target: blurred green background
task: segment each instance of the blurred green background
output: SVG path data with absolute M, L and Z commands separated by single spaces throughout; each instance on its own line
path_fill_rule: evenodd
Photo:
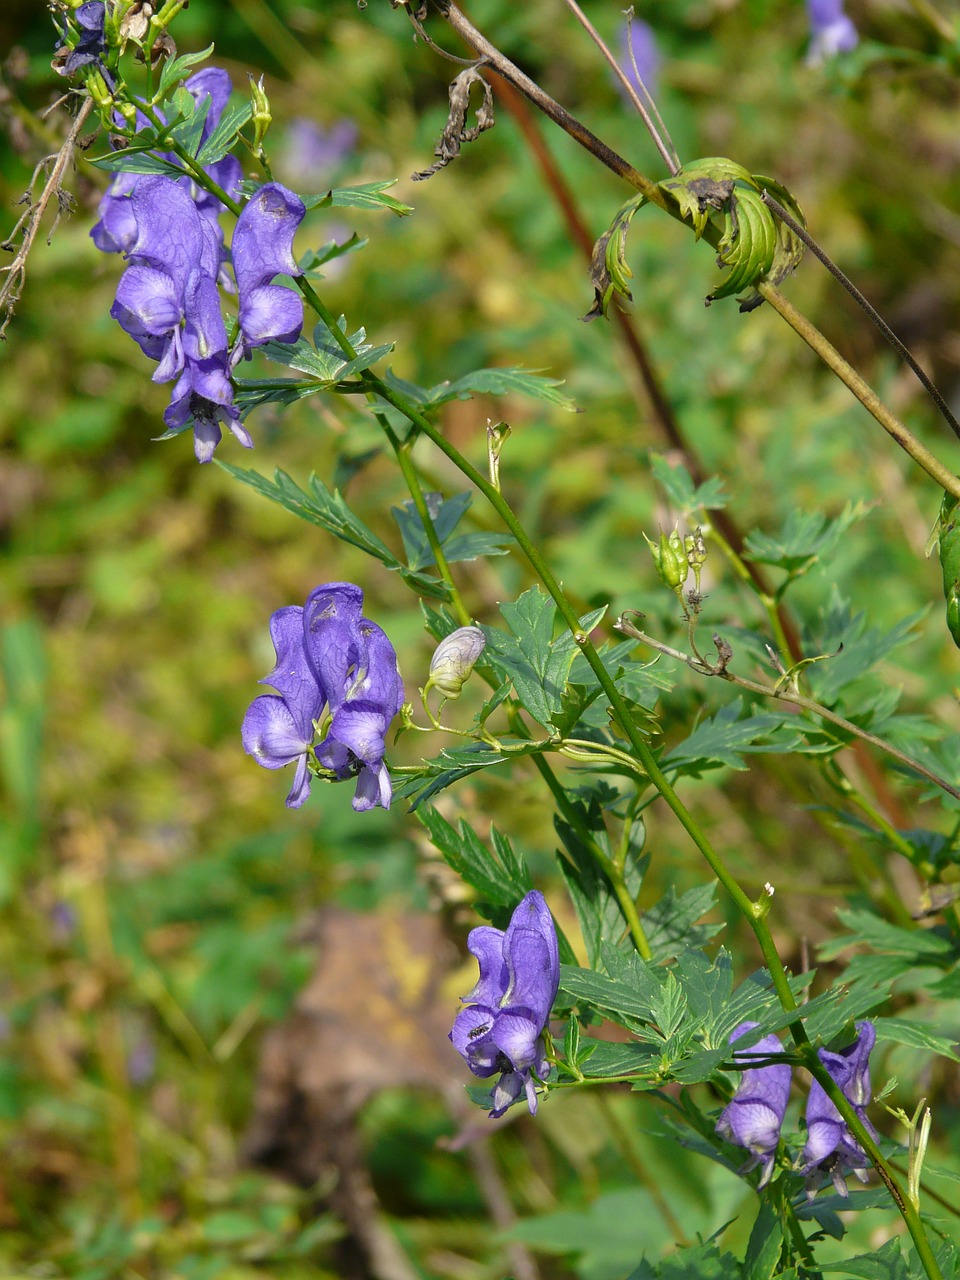
M 559 1097 L 480 1144 L 448 1150 L 463 1121 L 461 1064 L 443 1040 L 392 1090 L 374 1072 L 336 1117 L 358 1154 L 339 1166 L 329 1152 L 291 1183 L 292 1159 L 251 1141 L 259 1054 L 315 968 L 337 959 L 329 921 L 373 911 L 384 965 L 404 972 L 401 938 L 422 932 L 439 972 L 411 1028 L 452 1017 L 468 974 L 441 947 L 472 923 L 458 892 L 403 812 L 352 814 L 346 788 L 319 787 L 301 812 L 284 810 L 287 777 L 257 769 L 241 750 L 238 724 L 272 658 L 266 619 L 323 580 L 356 579 L 399 650 L 409 697 L 424 680 L 431 650 L 416 603 L 396 577 L 194 461 L 188 438 L 154 444 L 168 392 L 108 313 L 122 265 L 88 239 L 104 178 L 81 159 L 69 183 L 79 205 L 31 255 L 27 283 L 0 355 L 0 913 L 0 1138 L 0 1273 L 95 1277 L 421 1276 L 481 1280 L 507 1273 L 613 1280 L 675 1238 L 662 1202 L 706 1237 L 751 1202 L 746 1184 L 661 1139 L 647 1099 Z M 412 218 L 341 211 L 308 219 L 298 249 L 355 231 L 371 241 L 324 284 L 326 301 L 377 342 L 396 341 L 393 369 L 427 385 L 488 364 L 523 364 L 562 378 L 583 413 L 477 398 L 445 409 L 445 430 L 480 462 L 487 419 L 510 421 L 504 485 L 575 600 L 642 609 L 659 635 L 676 636 L 675 606 L 655 584 L 642 536 L 669 519 L 646 459 L 667 445 L 613 324 L 580 322 L 592 299 L 586 269 L 517 121 L 500 102 L 497 126 L 430 182 L 416 183 L 444 123 L 451 66 L 412 38 L 406 18 L 381 1 L 193 0 L 173 30 L 181 53 L 211 44 L 241 91 L 248 72 L 267 73 L 276 176 L 298 185 L 288 128 L 297 119 L 356 122 L 357 148 L 316 188 L 396 177 Z M 816 234 L 953 396 L 960 364 L 960 190 L 957 53 L 920 4 L 850 3 L 863 40 L 854 54 L 819 68 L 806 65 L 806 11 L 796 0 L 674 0 L 642 7 L 661 48 L 658 101 L 682 157 L 724 154 L 791 187 Z M 838 511 L 848 499 L 868 502 L 869 514 L 791 595 L 798 618 L 812 628 L 835 592 L 881 631 L 926 608 L 911 645 L 882 659 L 881 679 L 956 735 L 955 652 L 940 621 L 938 565 L 923 556 L 939 497 L 773 313 L 702 304 L 716 271 L 708 248 L 649 210 L 631 233 L 636 323 L 682 429 L 708 471 L 722 477 L 740 528 L 775 530 L 794 508 Z M 759 884 L 776 850 L 778 939 L 790 964 L 832 930 L 835 905 L 868 890 L 853 871 L 850 833 L 810 811 L 829 800 L 811 763 L 765 758 L 746 774 L 725 770 L 696 785 L 692 798 L 739 873 Z M 654 149 L 561 0 L 476 0 L 470 11 L 479 26 L 616 150 L 661 177 Z M 220 457 L 268 473 L 347 475 L 350 505 L 393 546 L 400 543 L 388 508 L 405 496 L 388 457 L 350 465 L 379 442 L 349 405 L 315 398 L 282 415 L 253 417 L 254 455 L 225 441 Z M 1 234 L 12 231 L 31 172 L 65 129 L 63 112 L 39 115 L 64 88 L 48 66 L 55 41 L 42 6 L 8 0 L 0 14 Z M 958 448 L 841 289 L 809 261 L 787 290 L 927 442 L 956 467 Z M 528 848 L 549 885 L 551 812 L 531 770 L 454 790 L 448 803 L 482 829 L 491 816 Z M 594 237 L 629 192 L 570 141 L 537 125 Z M 914 1081 L 926 1058 L 898 1048 L 883 1066 L 936 1103 L 941 1161 L 959 1157 L 957 1073 Z M 652 812 L 650 894 L 698 882 L 703 872 L 668 821 Z M 519 561 L 462 566 L 467 603 L 484 622 L 529 582 Z M 708 568 L 708 616 L 756 627 L 760 616 L 717 564 Z M 669 699 L 667 723 L 682 726 L 719 695 L 688 679 Z M 905 810 L 898 780 L 878 769 L 871 783 L 893 823 L 937 820 Z M 622 23 L 619 2 L 592 0 L 588 13 L 611 41 Z M 419 457 L 438 489 L 462 488 L 440 458 Z M 755 966 L 749 941 L 727 922 L 744 973 Z M 890 871 L 906 899 L 916 890 L 905 863 Z M 407 735 L 394 758 L 414 761 L 422 746 Z M 303 1132 L 335 1121 L 306 1111 Z M 350 1218 L 365 1203 L 371 1237 Z M 438 21 L 432 37 L 462 54 Z M 358 977 L 357 1010 L 373 1008 Z M 430 936 L 422 911 L 445 926 Z

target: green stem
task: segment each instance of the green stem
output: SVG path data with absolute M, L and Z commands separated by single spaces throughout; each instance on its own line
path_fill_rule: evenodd
M 615 893 L 638 953 L 645 962 L 652 961 L 652 953 L 635 904 L 626 885 L 623 868 L 607 855 L 585 824 L 560 783 L 548 761 L 540 753 L 531 757 L 555 801 L 559 810 L 604 873 Z
M 633 1143 L 632 1132 L 623 1124 L 612 1103 L 608 1092 L 602 1091 L 597 1094 L 596 1100 L 616 1146 L 642 1186 L 646 1189 L 667 1226 L 673 1234 L 675 1243 L 683 1247 L 688 1247 L 690 1242 L 661 1188 L 657 1177 L 641 1159 Z

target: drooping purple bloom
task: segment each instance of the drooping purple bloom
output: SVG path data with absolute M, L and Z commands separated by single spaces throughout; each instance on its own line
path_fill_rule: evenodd
M 296 117 L 289 123 L 283 159 L 284 170 L 297 177 L 298 186 L 304 190 L 316 189 L 329 180 L 333 172 L 352 152 L 357 142 L 358 130 L 354 121 L 344 118 L 327 128 L 306 117 Z
M 642 94 L 640 80 L 650 97 L 656 97 L 658 71 L 661 63 L 661 56 L 657 46 L 653 30 L 647 22 L 636 17 L 622 26 L 620 37 L 620 64 L 627 78 L 637 92 Z
M 129 252 L 136 235 L 136 226 L 129 205 L 130 197 L 144 176 L 121 172 L 115 176 L 100 202 L 98 220 L 89 233 L 102 252 Z M 208 68 L 188 78 L 183 84 L 201 110 L 206 98 L 210 98 L 197 148 L 198 152 L 219 123 L 232 89 L 228 73 L 220 68 Z M 223 257 L 223 238 L 218 219 L 224 207 L 218 198 L 197 186 L 189 174 L 177 179 L 215 232 L 219 246 L 219 260 Z M 242 173 L 239 161 L 231 154 L 206 167 L 209 176 L 234 199 L 238 193 Z M 163 158 L 178 167 L 181 161 L 172 153 L 164 153 Z M 147 128 L 150 122 L 138 112 L 137 128 Z
M 277 689 L 277 695 L 262 695 L 253 701 L 243 721 L 242 736 L 245 749 L 261 766 L 275 770 L 296 761 L 295 780 L 285 803 L 292 808 L 300 807 L 310 793 L 311 778 L 308 763 L 312 751 L 321 766 L 338 779 L 358 778 L 352 807 L 359 812 L 378 805 L 388 809 L 393 793 L 384 759 L 386 730 L 403 703 L 403 689 L 394 648 L 381 628 L 362 616 L 363 592 L 351 583 L 328 583 L 312 591 L 304 607 L 290 607 L 274 612 L 270 624 L 277 660 L 274 670 L 261 681 Z M 314 747 L 318 723 L 328 707 L 331 719 L 323 740 Z
M 858 33 L 851 19 L 845 14 L 843 0 L 806 0 L 810 25 L 811 39 L 807 60 L 811 64 L 816 65 L 840 53 L 850 52 L 858 43 Z
M 244 355 L 249 355 L 253 348 L 272 340 L 291 343 L 299 337 L 303 321 L 303 306 L 299 295 L 289 288 L 271 283 L 278 274 L 299 275 L 300 271 L 292 252 L 293 238 L 305 214 L 305 204 L 293 193 L 277 182 L 263 185 L 251 198 L 240 215 L 233 235 L 232 256 L 239 297 L 239 320 Z
M 152 380 L 162 382 L 177 379 L 164 419 L 168 430 L 178 431 L 193 423 L 196 456 L 201 463 L 209 461 L 220 438 L 220 421 L 226 422 L 244 447 L 252 447 L 252 439 L 240 423 L 229 378 L 229 351 L 216 283 L 221 252 L 215 231 L 180 184 L 163 176 L 149 176 L 139 180 L 128 199 L 137 234 L 128 251 L 131 262 L 120 281 L 111 313 L 149 358 L 159 361 Z
M 762 1165 L 759 1187 L 764 1186 L 772 1176 L 776 1151 L 790 1090 L 791 1068 L 788 1063 L 771 1063 L 767 1065 L 746 1068 L 731 1102 L 725 1107 L 718 1120 L 716 1130 L 723 1138 L 748 1150 L 751 1158 L 740 1172 Z M 754 1058 L 782 1053 L 783 1047 L 779 1039 L 772 1034 L 762 1038 L 749 1048 L 734 1052 L 734 1058 L 745 1063 Z M 758 1026 L 756 1022 L 747 1021 L 736 1027 L 729 1037 L 730 1044 Z
M 549 1072 L 543 1034 L 559 986 L 559 956 L 555 925 L 542 893 L 530 891 L 515 909 L 506 932 L 485 925 L 471 931 L 467 946 L 478 961 L 481 975 L 473 990 L 462 998 L 465 1007 L 458 1013 L 449 1038 L 474 1075 L 485 1078 L 500 1072 L 500 1078 L 493 1090 L 491 1118 L 498 1118 L 525 1092 L 531 1114 L 537 1114 L 537 1095 L 532 1073 L 543 1080 Z
M 105 41 L 105 0 L 88 0 L 73 12 L 72 19 L 79 33 L 78 41 L 67 54 L 65 61 L 58 68 L 60 74 L 67 76 L 71 75 L 82 67 L 101 62 L 106 50 Z
M 840 1195 L 847 1196 L 845 1177 L 851 1171 L 862 1181 L 866 1181 L 867 1156 L 847 1127 L 839 1112 L 820 1084 L 814 1079 L 811 1083 L 806 1112 L 807 1140 L 801 1158 L 803 1162 L 800 1171 L 811 1180 L 822 1171 L 830 1173 L 834 1186 Z M 857 1040 L 838 1053 L 820 1049 L 818 1056 L 872 1137 L 877 1134 L 864 1112 L 872 1097 L 869 1069 L 869 1056 L 876 1041 L 876 1031 L 872 1023 L 863 1021 L 856 1024 Z

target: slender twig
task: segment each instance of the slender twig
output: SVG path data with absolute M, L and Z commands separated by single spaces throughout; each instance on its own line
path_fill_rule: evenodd
M 733 673 L 723 664 L 713 666 L 646 634 L 622 617 L 615 624 L 616 629 L 668 656 L 681 661 L 697 674 L 718 678 L 757 695 L 792 704 L 834 725 L 843 731 L 884 752 L 912 771 L 917 773 L 960 801 L 960 790 L 939 775 L 891 744 L 841 716 L 819 703 L 800 694 L 787 685 L 768 686 Z M 879 823 L 884 820 L 871 809 L 873 815 Z
M 671 174 L 676 175 L 682 167 L 675 149 L 657 112 L 657 124 L 643 100 L 596 29 L 575 0 L 564 0 L 564 2 L 594 42 L 620 82 L 643 121 L 646 128 Z M 639 83 L 643 85 L 634 58 L 634 68 Z M 655 105 L 644 87 L 644 92 L 655 112 Z
M 796 218 L 765 190 L 760 197 L 772 211 L 806 246 L 830 273 L 847 291 L 864 311 L 889 344 L 913 371 L 957 437 L 960 438 L 960 423 L 950 409 L 942 394 L 925 372 L 909 350 L 868 300 Z
M 50 171 L 39 198 L 34 201 L 28 191 L 29 209 L 17 227 L 23 227 L 21 243 L 11 263 L 1 269 L 8 276 L 0 290 L 0 313 L 4 317 L 0 323 L 0 340 L 2 340 L 15 306 L 21 295 L 26 276 L 26 263 L 46 210 L 51 200 L 56 196 L 59 204 L 63 198 L 62 181 L 65 172 L 72 160 L 82 129 L 93 109 L 93 100 L 88 97 L 83 103 L 59 151 L 53 160 Z M 63 211 L 60 207 L 54 227 Z M 11 236 L 5 243 L 10 244 Z

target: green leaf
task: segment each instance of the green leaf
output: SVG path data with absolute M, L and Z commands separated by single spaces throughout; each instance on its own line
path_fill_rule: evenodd
M 655 963 L 662 963 L 692 948 L 700 947 L 723 928 L 722 924 L 696 924 L 702 917 L 715 906 L 716 883 L 712 881 L 678 895 L 672 884 L 654 906 L 642 915 L 642 921 Z
M 633 275 L 626 261 L 626 235 L 633 218 L 646 202 L 646 196 L 638 195 L 627 201 L 616 214 L 610 227 L 596 242 L 593 249 L 590 270 L 590 276 L 595 295 L 594 304 L 583 319 L 589 321 L 607 313 L 614 294 L 631 301 L 632 297 L 627 281 Z
M 506 554 L 513 539 L 510 534 L 479 532 L 454 537 L 453 532 L 471 504 L 472 494 L 464 492 L 445 500 L 439 493 L 424 494 L 429 514 L 448 561 L 452 563 L 473 560 L 483 556 Z M 412 499 L 408 499 L 398 507 L 390 508 L 402 536 L 410 568 L 417 571 L 436 564 L 434 553 L 429 543 L 423 523 Z
M 926 609 L 909 615 L 890 629 L 868 627 L 865 613 L 854 614 L 847 603 L 834 594 L 828 609 L 822 614 L 809 648 L 811 652 L 829 655 L 829 659 L 809 666 L 806 673 L 815 699 L 831 707 L 836 703 L 845 687 L 865 674 L 877 663 L 900 645 L 913 638 L 911 634 L 919 621 L 924 617 Z M 851 712 L 844 707 L 849 719 Z
M 744 1280 L 771 1280 L 779 1262 L 784 1233 L 781 1218 L 766 1201 L 762 1201 L 748 1242 L 743 1269 Z
M 189 69 L 206 60 L 214 52 L 214 46 L 211 42 L 204 50 L 179 56 L 165 63 L 162 70 L 156 97 L 158 101 L 167 96 L 168 92 L 177 81 L 181 80 Z
M 948 628 L 955 644 L 960 648 L 960 501 L 952 495 L 944 493 L 940 512 L 938 529 L 939 553 Z
M 411 812 L 416 810 L 418 806 L 452 784 L 473 773 L 537 751 L 537 744 L 526 740 L 502 740 L 500 744 L 502 749 L 498 751 L 482 743 L 474 743 L 466 747 L 442 751 L 436 759 L 427 762 L 413 774 L 395 776 L 393 797 L 409 799 Z
M 955 946 L 949 939 L 932 930 L 917 928 L 910 929 L 887 922 L 868 909 L 838 909 L 837 916 L 849 931 L 845 936 L 822 943 L 818 948 L 818 956 L 829 961 L 851 945 L 863 943 L 877 951 L 901 957 L 906 961 L 905 968 L 912 964 L 935 963 L 938 958 L 953 958 Z
M 705 770 L 724 765 L 743 771 L 746 766 L 740 755 L 747 753 L 790 752 L 801 740 L 791 725 L 785 723 L 783 715 L 766 713 L 741 717 L 742 700 L 738 697 L 696 727 L 690 735 L 661 759 L 661 768 L 676 769 L 684 774 L 698 776 Z
M 432 842 L 452 868 L 487 901 L 497 906 L 514 908 L 533 886 L 523 855 L 514 850 L 508 838 L 494 828 L 490 831 L 491 849 L 480 839 L 464 819 L 460 821 L 459 831 L 450 825 L 431 805 L 420 805 L 417 816 L 426 829 Z
M 387 180 L 349 187 L 335 188 L 322 195 L 304 197 L 304 203 L 307 209 L 332 207 L 337 208 L 344 208 L 348 207 L 371 210 L 387 210 L 399 216 L 405 216 L 414 212 L 412 207 L 383 193 L 396 184 L 397 180 Z
M 960 1031 L 950 1036 L 938 1035 L 922 1023 L 910 1020 L 890 1017 L 886 1017 L 875 1020 L 878 1041 L 891 1041 L 917 1048 L 930 1050 L 941 1056 L 960 1063 Z
M 369 238 L 361 238 L 355 231 L 348 239 L 340 243 L 334 240 L 329 241 L 316 250 L 308 250 L 299 261 L 299 265 L 304 275 L 313 275 L 318 273 L 318 268 L 346 254 L 364 248 L 369 242 Z
M 589 1048 L 589 1056 L 585 1058 L 586 1065 L 580 1068 L 587 1079 L 601 1079 L 620 1076 L 636 1076 L 638 1081 L 645 1080 L 652 1085 L 661 1082 L 658 1069 L 660 1058 L 660 1051 L 648 1044 L 633 1042 L 622 1043 L 598 1040 L 591 1037 L 583 1037 L 580 1042 L 580 1052 L 582 1056 Z
M 102 157 L 90 158 L 89 163 L 98 168 L 110 172 L 122 172 L 136 174 L 160 175 L 183 177 L 182 167 L 158 156 L 150 154 L 148 149 L 141 147 L 131 147 L 116 151 Z
M 520 395 L 539 401 L 553 404 L 570 411 L 576 411 L 576 404 L 570 397 L 558 390 L 563 382 L 519 367 L 478 369 L 452 382 L 439 383 L 428 392 L 426 403 L 433 407 L 455 399 L 467 400 L 475 393 L 497 396 Z
M 820 1264 L 820 1269 L 825 1272 L 832 1272 L 859 1277 L 863 1280 L 910 1280 L 898 1237 L 894 1237 L 881 1246 L 876 1252 L 857 1256 L 844 1261 L 825 1265 Z
M 768 535 L 758 530 L 752 532 L 745 538 L 745 554 L 749 559 L 781 568 L 794 577 L 806 571 L 823 556 L 833 549 L 846 531 L 868 513 L 870 507 L 861 501 L 847 503 L 839 515 L 831 519 L 821 512 L 792 509 L 778 535 Z
M 561 965 L 561 988 L 576 1000 L 611 1014 L 619 1021 L 626 1020 L 629 1026 L 634 1019 L 644 1024 L 653 1020 L 653 1002 L 660 997 L 660 981 L 653 969 L 649 967 L 634 953 L 629 959 L 628 979 L 614 978 L 598 972 L 569 965 Z
M 206 167 L 219 161 L 229 152 L 241 130 L 251 118 L 253 113 L 253 105 L 250 100 L 227 107 L 217 125 L 203 144 L 196 157 L 199 163 Z
M 711 477 L 698 486 L 694 485 L 693 479 L 683 464 L 671 465 L 663 455 L 651 454 L 649 460 L 654 477 L 664 491 L 670 505 L 687 518 L 694 517 L 700 510 L 716 510 L 726 506 L 727 500 L 723 492 L 723 480 L 717 476 Z

